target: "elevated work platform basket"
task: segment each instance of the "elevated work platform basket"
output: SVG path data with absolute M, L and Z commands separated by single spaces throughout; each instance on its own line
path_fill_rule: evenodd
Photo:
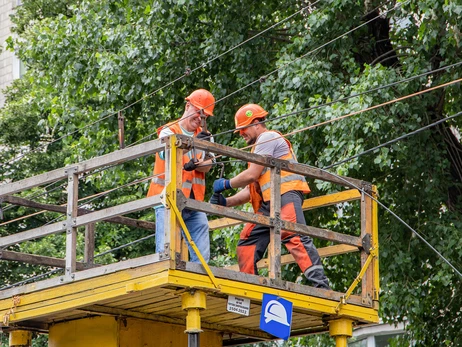
M 0 238 L 0 259 L 61 268 L 65 271 L 48 279 L 0 289 L 0 310 L 3 330 L 10 332 L 10 346 L 33 331 L 49 332 L 49 346 L 84 346 L 91 339 L 101 346 L 187 346 L 199 332 L 204 346 L 229 346 L 275 339 L 274 335 L 260 329 L 263 294 L 271 294 L 291 302 L 293 306 L 290 336 L 299 336 L 328 331 L 336 338 L 338 346 L 344 346 L 354 324 L 378 323 L 378 249 L 377 206 L 374 200 L 375 188 L 367 182 L 335 175 L 309 166 L 261 156 L 224 146 L 179 135 L 152 141 L 37 176 L 0 186 L 0 199 L 5 203 L 63 213 L 63 220 L 33 229 L 23 230 Z M 192 148 L 269 167 L 271 171 L 271 189 L 272 211 L 269 217 L 185 198 L 181 190 L 182 152 Z M 223 217 L 209 222 L 211 230 L 248 222 L 270 226 L 271 235 L 267 258 L 259 262 L 258 267 L 267 269 L 267 277 L 240 273 L 237 265 L 223 268 L 189 262 L 187 250 L 179 228 L 185 229 L 180 212 L 185 208 Z M 79 209 L 79 178 L 82 174 L 134 160 L 165 150 L 167 186 L 161 195 L 132 201 L 98 211 Z M 294 262 L 291 255 L 281 255 L 281 229 L 333 242 L 330 246 L 318 249 L 322 258 L 355 252 L 361 260 L 357 278 L 349 280 L 352 284 L 346 293 L 338 292 L 285 281 L 281 276 L 281 266 Z M 280 171 L 288 171 L 339 185 L 339 193 L 307 199 L 302 206 L 304 210 L 356 201 L 360 203 L 360 229 L 355 236 L 280 220 Z M 162 252 L 105 265 L 94 264 L 94 232 L 96 224 L 103 221 L 154 230 L 154 223 L 129 218 L 124 215 L 161 205 L 167 206 L 165 220 L 166 247 Z M 66 247 L 64 259 L 14 252 L 8 247 L 58 233 L 65 233 Z M 67 206 L 45 204 L 26 199 L 19 194 L 63 179 L 67 179 Z M 78 234 L 85 231 L 84 260 L 78 262 L 76 250 Z M 243 308 L 231 309 L 236 300 L 243 303 Z

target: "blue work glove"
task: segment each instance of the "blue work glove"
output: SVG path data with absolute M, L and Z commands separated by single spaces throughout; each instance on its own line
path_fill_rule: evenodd
M 214 181 L 213 188 L 214 193 L 220 193 L 225 190 L 228 189 L 232 188 L 229 179 L 221 178 Z
M 184 165 L 184 170 L 187 171 L 192 171 L 196 169 L 198 165 L 198 160 L 193 158 L 189 162 Z
M 210 141 L 210 139 L 212 135 L 210 132 L 201 131 L 199 134 L 197 134 L 196 138 L 200 140 Z
M 227 204 L 226 198 L 220 193 L 214 193 L 210 199 L 209 203 L 214 204 L 224 206 L 228 205 Z

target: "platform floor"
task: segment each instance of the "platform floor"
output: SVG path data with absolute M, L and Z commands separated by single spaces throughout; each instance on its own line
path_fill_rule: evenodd
M 120 317 L 129 317 L 185 326 L 186 312 L 182 309 L 181 296 L 185 291 L 202 290 L 207 294 L 206 309 L 201 311 L 201 323 L 204 330 L 219 331 L 223 333 L 223 345 L 228 346 L 265 340 L 275 338 L 259 329 L 263 293 L 276 295 L 293 302 L 292 337 L 328 331 L 328 320 L 340 317 L 348 317 L 361 324 L 378 322 L 378 312 L 373 307 L 373 303 L 353 295 L 337 313 L 338 304 L 343 293 L 333 292 L 283 281 L 276 281 L 260 276 L 250 275 L 230 270 L 211 267 L 215 279 L 211 279 L 199 264 L 180 262 L 172 270 L 170 260 L 160 261 L 153 255 L 137 261 L 133 260 L 77 272 L 74 279 L 68 280 L 62 277 L 58 277 L 19 287 L 6 290 L 0 292 L 0 312 L 4 318 L 6 314 L 8 327 L 24 327 L 46 332 L 51 324 L 93 316 L 110 315 Z M 241 315 L 227 311 L 227 301 L 229 295 L 251 299 L 250 316 Z

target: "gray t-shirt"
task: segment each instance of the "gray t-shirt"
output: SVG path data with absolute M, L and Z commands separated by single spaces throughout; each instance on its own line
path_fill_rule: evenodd
M 257 139 L 256 144 L 254 151 L 255 154 L 270 156 L 276 158 L 280 158 L 283 156 L 288 154 L 290 149 L 287 143 L 281 135 L 276 132 L 272 131 L 267 131 L 259 135 Z

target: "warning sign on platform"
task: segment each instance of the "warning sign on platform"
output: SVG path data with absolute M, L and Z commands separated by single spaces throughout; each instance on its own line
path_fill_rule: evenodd
M 227 311 L 247 316 L 249 316 L 250 308 L 250 301 L 249 299 L 232 296 L 230 296 L 232 295 L 228 296 Z

